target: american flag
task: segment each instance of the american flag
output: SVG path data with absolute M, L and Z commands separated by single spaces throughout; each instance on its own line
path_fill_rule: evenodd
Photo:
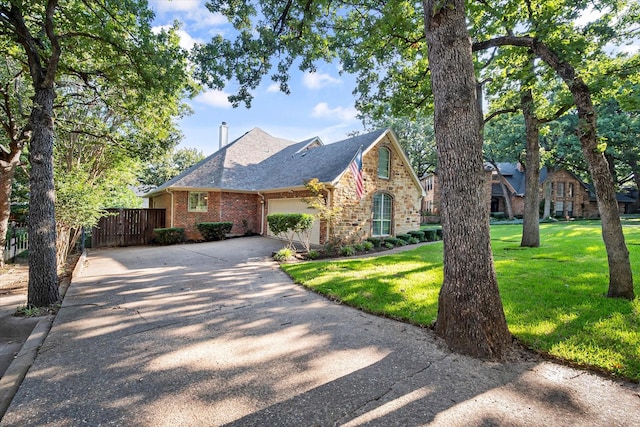
M 356 195 L 358 200 L 362 199 L 364 192 L 364 186 L 362 168 L 362 152 L 360 148 L 349 166 L 349 169 L 353 175 L 356 188 Z

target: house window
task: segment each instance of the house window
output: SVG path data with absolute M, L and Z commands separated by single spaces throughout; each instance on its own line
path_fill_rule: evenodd
M 555 216 L 558 217 L 563 217 L 564 215 L 564 202 L 562 201 L 555 201 L 554 204 Z
M 430 176 L 426 178 L 426 182 L 425 189 L 426 191 L 430 191 L 433 190 L 433 176 Z
M 378 170 L 378 177 L 387 179 L 389 178 L 390 164 L 390 153 L 389 149 L 383 147 L 379 149 Z
M 573 183 L 569 183 L 568 186 L 568 193 L 567 197 L 572 198 L 574 197 L 574 185 Z
M 208 207 L 207 206 L 207 192 L 189 192 L 188 201 L 188 212 L 207 212 Z
M 572 217 L 574 216 L 573 211 L 573 202 L 571 201 L 567 201 L 569 202 L 566 202 L 567 215 L 570 217 Z
M 383 193 L 378 193 L 374 195 L 373 202 L 373 209 L 372 232 L 372 236 L 387 236 L 391 235 L 392 213 L 392 199 L 390 195 Z
M 559 197 L 564 197 L 565 189 L 565 183 L 563 182 L 558 182 L 557 185 L 556 192 L 556 196 Z

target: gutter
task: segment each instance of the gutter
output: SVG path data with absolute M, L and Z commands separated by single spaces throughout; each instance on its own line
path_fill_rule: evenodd
M 259 192 L 257 192 L 257 195 L 261 197 L 261 224 L 260 235 L 264 235 L 264 227 L 265 207 L 265 200 L 264 195 Z

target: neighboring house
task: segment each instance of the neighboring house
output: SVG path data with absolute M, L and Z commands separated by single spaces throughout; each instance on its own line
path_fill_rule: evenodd
M 552 216 L 561 218 L 572 217 L 597 218 L 599 216 L 596 197 L 592 186 L 583 182 L 574 174 L 562 168 L 551 168 L 543 167 L 540 171 L 540 198 L 541 204 L 549 198 Z M 498 171 L 489 164 L 484 164 L 487 171 L 487 186 L 486 190 L 488 207 L 492 213 L 507 213 L 505 198 L 509 198 L 514 216 L 522 216 L 524 211 L 525 183 L 525 170 L 520 164 L 508 163 L 498 163 Z M 440 196 L 437 181 L 437 174 L 429 174 L 421 179 L 426 195 L 423 201 L 424 208 L 426 201 L 433 200 L 432 210 L 433 214 L 438 214 L 439 200 Z M 620 213 L 628 213 L 635 199 L 623 194 L 616 194 Z
M 326 145 L 318 138 L 295 142 L 271 136 L 259 128 L 255 128 L 226 146 L 221 139 L 221 148 L 215 153 L 146 195 L 150 200 L 150 208 L 167 208 L 167 227 L 183 227 L 189 239 L 201 239 L 195 224 L 202 222 L 231 221 L 233 225 L 232 234 L 240 235 L 251 232 L 271 236 L 266 219 L 269 213 L 314 213 L 302 198 L 311 196 L 304 183 L 316 177 L 327 189 L 326 200 L 329 207 L 340 207 L 342 211 L 330 231 L 325 221 L 316 221 L 311 233 L 311 244 L 326 244 L 332 235 L 343 241 L 358 241 L 371 236 L 389 236 L 420 228 L 419 208 L 423 194 L 420 184 L 394 134 L 389 128 Z M 360 151 L 362 155 L 362 174 L 364 189 L 361 200 L 357 195 L 354 176 L 349 166 Z

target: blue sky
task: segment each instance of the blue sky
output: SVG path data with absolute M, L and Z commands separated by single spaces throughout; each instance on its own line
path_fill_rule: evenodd
M 226 97 L 235 90 L 232 84 L 223 92 L 209 90 L 188 102 L 195 113 L 179 122 L 184 138 L 178 148 L 193 147 L 208 155 L 218 150 L 219 126 L 224 121 L 229 125 L 229 141 L 234 140 L 253 128 L 258 127 L 275 136 L 296 141 L 318 136 L 327 144 L 346 138 L 348 133 L 362 130 L 362 124 L 356 117 L 355 100 L 352 94 L 355 83 L 353 76 L 339 74 L 339 67 L 334 64 L 319 64 L 317 72 L 312 74 L 291 69 L 290 95 L 285 95 L 266 77 L 253 94 L 252 108 L 248 109 L 243 106 L 232 108 Z M 223 16 L 210 13 L 204 6 L 205 0 L 149 0 L 149 5 L 156 14 L 155 26 L 170 25 L 175 19 L 181 22 L 181 45 L 189 50 L 195 42 L 207 42 L 215 35 L 228 33 L 232 29 Z

